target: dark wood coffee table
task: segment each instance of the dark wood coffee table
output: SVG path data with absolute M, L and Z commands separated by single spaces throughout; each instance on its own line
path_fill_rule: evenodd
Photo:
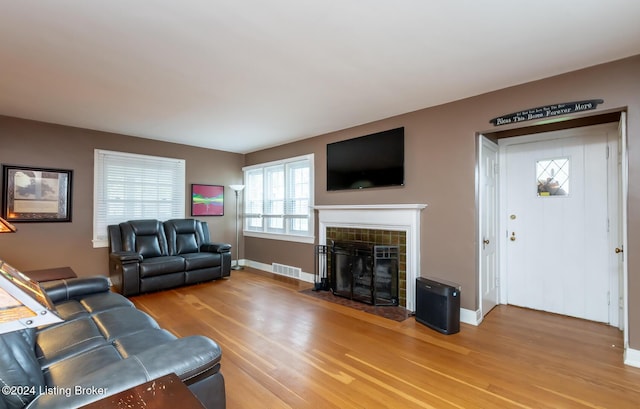
M 184 408 L 205 409 L 201 402 L 197 399 L 184 383 L 173 373 L 156 379 L 102 399 L 81 407 L 87 409 L 166 409 Z
M 63 279 L 76 278 L 77 276 L 73 270 L 69 267 L 55 267 L 57 268 L 42 269 L 38 270 L 26 271 L 23 272 L 26 276 L 35 281 L 42 282 L 57 280 Z

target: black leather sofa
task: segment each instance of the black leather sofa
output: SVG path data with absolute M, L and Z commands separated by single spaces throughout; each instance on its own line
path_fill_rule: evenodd
M 34 329 L 21 330 L 0 335 L 0 382 L 3 387 L 0 397 L 0 409 L 26 408 L 30 409 L 75 408 L 171 373 L 176 373 L 206 408 L 224 409 L 226 405 L 224 379 L 220 370 L 221 350 L 215 342 L 203 336 L 177 337 L 162 328 L 147 314 L 135 308 L 129 300 L 121 295 L 110 291 L 107 277 L 75 279 L 56 283 L 46 290 L 64 322 Z
M 207 281 L 230 276 L 231 266 L 231 245 L 224 243 L 211 243 L 207 223 L 196 219 L 173 219 L 163 222 L 156 220 L 134 220 L 108 226 L 109 250 L 109 268 L 111 280 L 115 290 L 126 296 L 130 296 L 179 286 Z

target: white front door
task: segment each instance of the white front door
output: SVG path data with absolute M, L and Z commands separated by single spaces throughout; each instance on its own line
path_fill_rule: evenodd
M 611 243 L 618 239 L 610 237 L 609 229 L 612 189 L 616 189 L 613 196 L 617 198 L 617 184 L 611 187 L 608 160 L 609 145 L 617 143 L 617 126 L 594 126 L 510 139 L 504 146 L 505 218 L 506 261 L 505 270 L 507 282 L 506 301 L 510 304 L 602 322 L 610 323 L 610 301 L 612 282 L 618 278 L 610 262 Z
M 480 206 L 479 210 L 480 218 L 479 240 L 480 268 L 480 291 L 482 303 L 482 315 L 489 313 L 498 303 L 498 286 L 497 233 L 498 197 L 497 181 L 498 169 L 498 145 L 481 135 L 480 147 L 479 186 Z

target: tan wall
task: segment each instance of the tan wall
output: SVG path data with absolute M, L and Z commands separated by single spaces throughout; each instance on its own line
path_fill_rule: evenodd
M 640 347 L 640 264 L 635 257 L 640 249 L 640 162 L 640 98 L 640 55 L 631 58 L 466 99 L 398 116 L 282 146 L 248 154 L 245 162 L 249 165 L 315 152 L 315 201 L 317 205 L 342 204 L 427 203 L 427 207 L 422 216 L 421 274 L 441 277 L 462 284 L 462 307 L 476 311 L 478 307 L 475 177 L 476 155 L 476 133 L 511 128 L 515 126 L 492 127 L 488 121 L 495 117 L 528 108 L 572 101 L 602 98 L 604 102 L 596 112 L 628 108 L 629 169 L 629 247 L 626 252 L 629 262 L 629 294 L 630 334 L 633 346 Z M 400 188 L 383 188 L 366 190 L 335 192 L 326 192 L 326 143 L 393 128 L 405 126 L 405 186 Z M 274 261 L 298 266 L 309 272 L 313 271 L 313 246 L 298 245 L 293 252 L 290 243 L 254 238 L 245 238 L 246 258 L 266 263 Z M 523 122 L 521 126 L 530 126 L 533 122 Z
M 21 270 L 28 270 L 70 265 L 79 276 L 108 275 L 108 254 L 106 248 L 93 248 L 92 242 L 93 204 L 93 161 L 95 148 L 186 159 L 186 216 L 190 217 L 190 192 L 192 183 L 228 185 L 242 181 L 242 155 L 114 134 L 0 116 L 0 163 L 5 164 L 67 169 L 73 170 L 72 223 L 16 223 L 17 234 L 0 234 L 0 257 Z M 198 217 L 208 221 L 213 240 L 235 243 L 235 199 L 232 190 L 225 188 L 225 215 L 221 217 Z
M 629 247 L 625 250 L 629 263 L 629 333 L 632 347 L 640 350 L 640 264 L 635 257 L 640 247 L 640 151 L 637 146 L 640 140 L 640 57 L 639 56 L 434 107 L 246 155 L 239 155 L 132 137 L 4 117 L 0 117 L 0 163 L 70 169 L 74 170 L 73 197 L 73 221 L 69 223 L 19 223 L 19 233 L 0 235 L 0 257 L 24 270 L 69 265 L 81 275 L 107 274 L 107 250 L 92 248 L 93 148 L 129 151 L 136 153 L 183 158 L 187 160 L 187 191 L 191 183 L 226 184 L 240 182 L 242 166 L 315 152 L 316 173 L 315 200 L 317 205 L 344 204 L 424 203 L 429 205 L 422 215 L 422 232 L 421 265 L 422 275 L 436 275 L 460 283 L 463 289 L 462 307 L 471 310 L 479 308 L 477 298 L 475 172 L 476 133 L 508 128 L 491 126 L 488 121 L 494 117 L 527 108 L 575 100 L 601 98 L 605 101 L 598 110 L 628 109 L 629 147 Z M 406 134 L 406 187 L 343 192 L 327 192 L 325 177 L 326 143 L 393 128 L 404 125 Z M 246 237 L 241 257 L 265 263 L 277 262 L 301 267 L 304 271 L 313 272 L 313 245 Z M 234 200 L 228 188 L 226 192 L 225 217 L 208 217 L 214 239 L 234 243 Z

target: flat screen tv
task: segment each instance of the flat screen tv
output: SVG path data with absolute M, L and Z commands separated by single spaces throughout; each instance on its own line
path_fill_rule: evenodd
M 330 191 L 404 185 L 404 128 L 402 127 L 360 137 L 327 144 L 327 190 Z

